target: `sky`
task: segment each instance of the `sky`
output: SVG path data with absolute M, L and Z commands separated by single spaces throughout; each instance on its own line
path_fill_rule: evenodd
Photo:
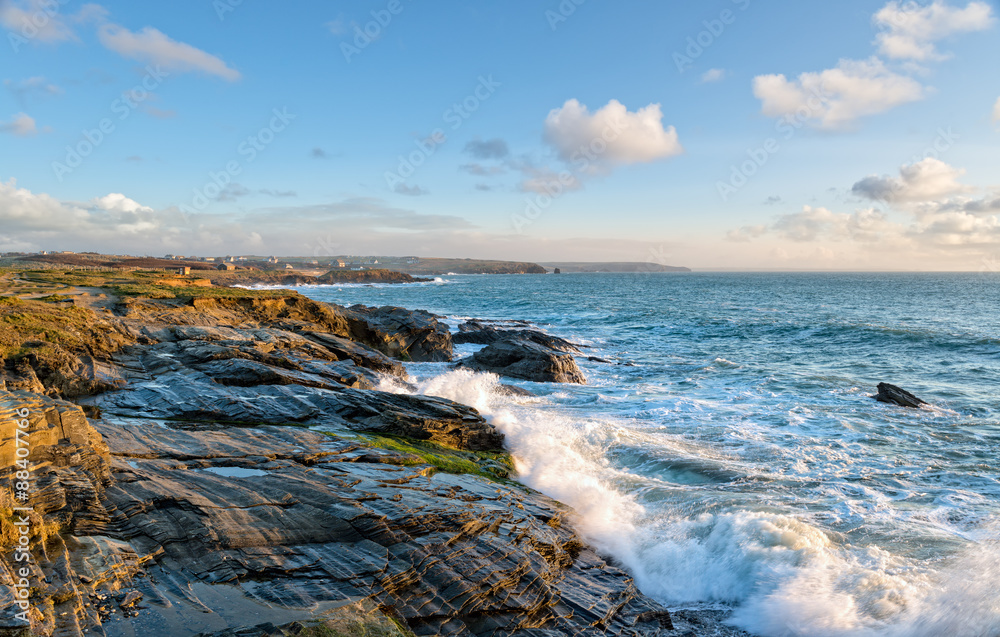
M 1000 7 L 996 0 L 896 2 L 852 0 L 834 3 L 713 0 L 696 3 L 588 0 L 364 0 L 355 2 L 206 0 L 142 1 L 0 0 L 0 251 L 70 250 L 133 254 L 328 256 L 374 254 L 555 261 L 642 261 L 704 269 L 933 270 L 1000 271 Z

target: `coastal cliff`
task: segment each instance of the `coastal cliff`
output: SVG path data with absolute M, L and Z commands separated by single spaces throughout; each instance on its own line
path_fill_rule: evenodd
M 350 634 L 356 625 L 387 635 L 670 635 L 670 613 L 640 593 L 628 575 L 590 550 L 573 531 L 571 510 L 511 480 L 513 461 L 503 450 L 503 437 L 474 409 L 448 400 L 385 390 L 407 386 L 404 360 L 452 361 L 452 334 L 433 315 L 396 308 L 343 308 L 284 293 L 258 296 L 214 295 L 208 289 L 193 297 L 154 299 L 101 293 L 59 303 L 0 298 L 0 453 L 4 458 L 1 482 L 0 635 L 209 635 Z

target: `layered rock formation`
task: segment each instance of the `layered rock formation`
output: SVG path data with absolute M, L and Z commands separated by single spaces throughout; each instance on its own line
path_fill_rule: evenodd
M 453 342 L 460 344 L 470 343 L 487 345 L 458 364 L 477 371 L 489 372 L 508 377 L 536 382 L 586 384 L 586 378 L 576 363 L 572 354 L 581 352 L 579 347 L 565 340 L 540 331 L 523 327 L 503 329 L 475 321 L 470 321 L 460 326 L 458 333 L 453 336 Z
M 132 300 L 85 316 L 86 329 L 110 335 L 107 347 L 67 339 L 60 347 L 73 359 L 54 371 L 25 356 L 6 364 L 8 384 L 25 383 L 34 391 L 0 392 L 0 502 L 4 549 L 0 563 L 0 634 L 20 634 L 30 619 L 31 635 L 291 635 L 314 622 L 344 622 L 360 603 L 380 625 L 397 624 L 399 634 L 473 636 L 668 635 L 670 614 L 637 591 L 628 576 L 589 550 L 568 526 L 571 511 L 509 480 L 496 459 L 504 439 L 474 409 L 442 399 L 382 391 L 406 385 L 406 371 L 396 359 L 451 360 L 451 338 L 433 316 L 391 308 L 339 308 L 293 296 L 281 299 L 198 299 L 193 302 Z M 18 503 L 17 430 L 30 436 L 30 499 Z M 18 616 L 19 568 L 14 549 L 21 541 L 29 547 L 27 615 Z M 67 385 L 80 366 L 86 364 L 102 385 Z M 21 507 L 31 509 L 26 525 L 18 526 Z M 85 411 L 56 397 L 74 397 Z M 387 435 L 425 442 L 397 443 Z

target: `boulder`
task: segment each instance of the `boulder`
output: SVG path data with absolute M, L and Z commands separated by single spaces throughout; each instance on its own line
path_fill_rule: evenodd
M 886 383 L 880 383 L 878 386 L 878 393 L 873 397 L 880 402 L 881 402 L 909 408 L 919 408 L 927 403 L 909 392 L 897 386 Z
M 533 342 L 504 340 L 486 347 L 460 362 L 461 366 L 478 371 L 490 372 L 503 376 L 537 382 L 586 384 L 586 379 L 576 363 L 572 355 L 560 352 Z
M 579 347 L 567 340 L 532 329 L 502 329 L 476 321 L 469 321 L 459 326 L 459 332 L 451 336 L 454 344 L 475 344 L 490 345 L 501 341 L 514 342 L 534 343 L 557 351 L 569 353 L 580 353 Z
M 393 307 L 376 308 L 357 305 L 343 311 L 350 322 L 350 338 L 370 346 L 391 357 L 420 362 L 447 362 L 453 359 L 453 341 L 447 325 L 440 323 L 435 315 L 425 311 Z

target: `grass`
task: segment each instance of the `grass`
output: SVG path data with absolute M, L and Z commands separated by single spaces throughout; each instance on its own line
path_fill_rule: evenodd
M 373 435 L 364 437 L 361 441 L 369 446 L 394 451 L 403 454 L 416 457 L 416 459 L 404 461 L 404 466 L 412 466 L 429 465 L 437 472 L 452 474 L 470 474 L 498 482 L 507 482 L 514 470 L 513 461 L 509 454 L 500 452 L 478 452 L 457 450 L 431 442 L 392 436 Z
M 61 307 L 39 301 L 26 301 L 9 297 L 0 299 L 0 357 L 16 360 L 37 348 L 25 344 L 36 342 L 62 346 L 68 349 L 84 349 L 86 344 L 93 339 L 82 334 L 94 328 L 92 312 L 83 308 L 71 307 Z
M 57 292 L 73 287 L 105 288 L 115 296 L 166 300 L 173 299 L 216 298 L 280 298 L 297 295 L 293 290 L 255 290 L 225 287 L 201 287 L 193 284 L 196 279 L 204 279 L 207 275 L 202 272 L 186 277 L 163 270 L 145 270 L 108 272 L 66 269 L 60 270 L 25 270 L 19 273 L 22 281 L 36 286 L 28 289 L 23 286 L 11 292 L 18 294 L 54 292 L 53 297 L 58 296 Z M 191 280 L 192 286 L 177 285 L 177 281 Z M 173 283 L 168 285 L 167 280 Z

